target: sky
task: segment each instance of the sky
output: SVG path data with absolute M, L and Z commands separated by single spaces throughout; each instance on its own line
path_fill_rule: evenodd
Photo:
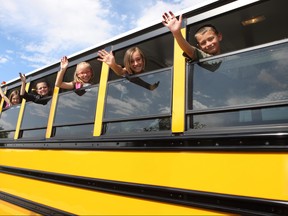
M 0 82 L 13 80 L 18 77 L 19 72 L 26 74 L 49 65 L 59 62 L 62 56 L 69 56 L 87 49 L 105 41 L 142 27 L 157 22 L 161 22 L 163 12 L 172 11 L 176 14 L 188 8 L 194 7 L 203 2 L 203 0 L 100 0 L 0 0 Z

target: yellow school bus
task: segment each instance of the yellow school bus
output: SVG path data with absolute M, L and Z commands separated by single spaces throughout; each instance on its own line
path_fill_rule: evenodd
M 21 104 L 4 109 L 4 100 L 1 101 L 0 136 L 0 215 L 288 215 L 288 41 L 287 14 L 288 0 L 228 0 L 212 1 L 183 10 L 183 22 L 182 33 L 191 44 L 195 44 L 194 31 L 207 22 L 216 26 L 223 36 L 221 54 L 194 62 L 187 62 L 168 28 L 157 22 L 147 27 L 128 32 L 82 52 L 69 56 L 69 65 L 64 80 L 71 81 L 78 62 L 87 61 L 92 65 L 94 73 L 94 84 L 78 90 L 64 90 L 54 86 L 59 62 L 27 74 L 26 90 L 30 92 L 37 81 L 45 79 L 53 88 L 53 94 L 45 106 L 23 100 Z M 125 51 L 134 45 L 142 49 L 146 57 L 146 72 L 129 77 L 117 77 L 108 66 L 97 60 L 97 50 L 113 50 L 117 62 L 122 62 Z M 6 84 L 9 92 L 20 88 L 21 80 L 16 78 Z M 158 87 L 152 91 L 142 86 L 138 79 L 148 83 L 159 83 Z M 212 71 L 204 65 L 217 65 L 216 69 Z

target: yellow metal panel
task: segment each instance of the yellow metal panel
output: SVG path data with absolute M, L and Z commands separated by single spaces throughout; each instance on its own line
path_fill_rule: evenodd
M 0 105 L 0 115 L 2 113 L 4 102 L 5 101 L 4 98 L 1 98 Z M 6 96 L 6 91 L 4 93 Z M 1 85 L 0 87 L 1 89 Z
M 218 152 L 214 153 L 198 152 L 133 152 L 93 151 L 39 150 L 22 150 L 0 149 L 0 164 L 9 166 L 82 176 L 111 180 L 144 184 L 156 185 L 179 188 L 211 192 L 264 198 L 280 200 L 288 200 L 288 153 L 224 153 Z
M 182 55 L 183 52 L 177 43 L 175 39 L 174 40 L 174 60 L 173 65 L 174 63 L 173 80 L 173 90 L 172 111 L 172 132 L 175 133 L 180 133 L 184 132 L 185 128 L 185 60 Z M 182 35 L 186 36 L 186 30 L 184 27 L 182 30 L 181 28 Z
M 58 98 L 59 91 L 59 87 L 55 86 L 54 88 L 52 100 L 50 108 L 50 112 L 49 114 L 47 127 L 46 134 L 46 138 L 50 138 L 52 133 L 53 124 L 54 120 L 56 107 Z
M 0 200 L 0 215 L 6 215 L 4 216 L 11 215 L 19 215 L 23 216 L 30 215 L 36 216 L 37 215 L 41 215 L 26 209 L 25 209 L 21 207 L 10 203 L 2 200 Z
M 2 113 L 4 102 L 4 98 L 1 98 L 0 107 L 0 115 Z
M 25 107 L 26 101 L 27 100 L 23 99 L 21 105 L 19 112 L 17 123 L 15 132 L 14 137 L 14 139 L 18 139 L 20 130 L 23 117 Z M 28 92 L 30 86 L 30 82 L 28 83 L 26 83 L 25 91 L 26 90 Z
M 98 98 L 97 105 L 95 113 L 96 113 L 95 118 L 95 120 L 93 136 L 100 136 L 102 131 L 102 123 L 104 111 L 105 100 L 107 84 L 109 72 L 109 68 L 107 64 L 102 64 L 101 77 L 99 87 Z
M 71 187 L 24 178 L 0 173 L 1 190 L 7 193 L 13 194 L 38 203 L 41 203 L 48 206 L 79 215 L 158 215 L 156 214 L 165 215 L 224 215 L 219 213 L 210 211 L 186 207 L 158 202 L 149 201 L 142 199 L 137 199 L 129 197 L 115 195 L 107 193 L 103 193 L 90 190 Z

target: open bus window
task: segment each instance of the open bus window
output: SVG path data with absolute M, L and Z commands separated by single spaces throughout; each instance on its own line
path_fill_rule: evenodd
M 50 76 L 43 77 L 43 78 L 31 81 L 30 87 L 28 92 L 26 92 L 23 98 L 26 99 L 27 102 L 31 101 L 39 105 L 45 105 L 51 100 L 53 93 L 55 79 L 55 75 L 48 75 Z M 36 92 L 39 90 L 39 86 L 41 89 L 43 86 L 43 90 L 40 90 L 40 92 Z
M 224 53 L 233 51 L 279 40 L 284 39 L 288 37 L 288 28 L 284 28 L 286 25 L 286 20 L 288 19 L 288 15 L 286 11 L 288 4 L 286 0 L 279 0 L 276 4 L 274 0 L 262 2 L 262 1 L 251 6 L 242 8 L 214 17 L 207 19 L 198 23 L 194 23 L 188 26 L 187 36 L 190 43 L 196 46 L 196 41 L 194 37 L 195 31 L 201 26 L 205 24 L 213 24 L 222 34 L 223 38 L 221 44 L 221 53 Z M 258 22 L 250 22 L 251 24 L 246 24 L 253 18 L 257 18 Z M 282 15 L 277 16 L 275 12 Z M 193 17 L 191 17 L 191 21 L 193 22 Z
M 93 59 L 91 60 L 86 60 L 91 66 L 93 70 L 93 78 L 91 81 L 92 85 L 99 84 L 100 80 L 100 78 L 101 72 L 100 74 L 102 63 L 96 60 L 97 59 Z M 69 67 L 65 73 L 63 78 L 63 82 L 71 82 L 74 80 L 74 76 L 77 64 L 72 66 L 70 66 L 71 63 L 74 63 L 69 60 L 68 58 L 69 62 Z M 70 90 L 60 88 L 60 92 L 65 92 Z M 81 91 L 78 91 L 79 95 L 81 95 Z M 58 74 L 55 74 L 55 78 L 56 76 Z M 84 93 L 83 90 L 82 93 Z M 78 63 L 80 63 L 79 61 Z M 55 80 L 54 81 L 55 83 Z
M 116 63 L 124 67 L 124 56 L 127 49 L 134 47 L 138 47 L 143 53 L 145 57 L 145 67 L 144 72 L 148 72 L 168 67 L 171 67 L 173 64 L 173 36 L 170 34 L 165 34 L 140 43 L 138 44 L 131 45 L 122 49 L 118 50 L 117 49 L 114 53 Z M 110 69 L 109 76 L 109 80 L 113 80 L 117 79 L 122 78 L 122 77 L 115 74 L 112 69 Z
M 288 42 L 282 42 L 277 45 L 260 48 L 250 51 L 248 51 L 221 58 L 222 63 L 220 68 L 214 73 L 209 72 L 195 64 L 189 72 L 189 80 L 194 84 L 188 83 L 189 88 L 192 89 L 187 92 L 190 113 L 197 112 L 190 118 L 191 128 L 197 128 L 220 127 L 259 124 L 283 123 L 288 120 L 287 107 L 280 105 L 288 101 L 288 75 L 286 69 L 287 68 Z M 239 111 L 227 111 L 223 113 L 226 108 L 239 108 Z M 251 110 L 246 108 L 251 106 Z M 271 108 L 266 107 L 271 105 Z
M 55 74 L 31 81 L 30 87 L 27 98 L 25 108 L 21 125 L 21 129 L 20 138 L 45 138 L 45 134 L 47 126 L 48 119 L 50 111 L 51 102 L 53 91 L 55 79 Z M 40 97 L 30 96 L 33 95 L 38 95 L 36 92 L 37 83 L 45 82 L 48 87 L 47 91 L 48 91 L 47 95 Z
M 5 101 L 5 97 L 4 99 L 3 108 L 2 106 L 2 111 L 4 111 L 10 108 L 11 107 L 15 106 L 19 106 L 21 104 L 22 100 L 22 98 L 20 96 L 20 89 L 18 88 L 12 88 L 14 89 L 9 89 L 6 94 L 4 93 L 6 92 L 2 92 L 5 94 L 6 99 Z M 9 104 L 6 100 L 8 99 L 11 103 Z M 0 98 L 1 100 L 1 96 Z

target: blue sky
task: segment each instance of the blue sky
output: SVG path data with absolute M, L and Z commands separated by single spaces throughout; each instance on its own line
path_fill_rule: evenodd
M 171 10 L 176 13 L 204 2 L 201 0 L 106 0 L 0 0 L 0 82 L 13 80 L 18 77 L 19 72 L 26 74 L 48 65 L 58 62 L 64 55 L 69 56 L 117 36 L 133 29 L 142 27 L 161 20 L 162 13 Z

